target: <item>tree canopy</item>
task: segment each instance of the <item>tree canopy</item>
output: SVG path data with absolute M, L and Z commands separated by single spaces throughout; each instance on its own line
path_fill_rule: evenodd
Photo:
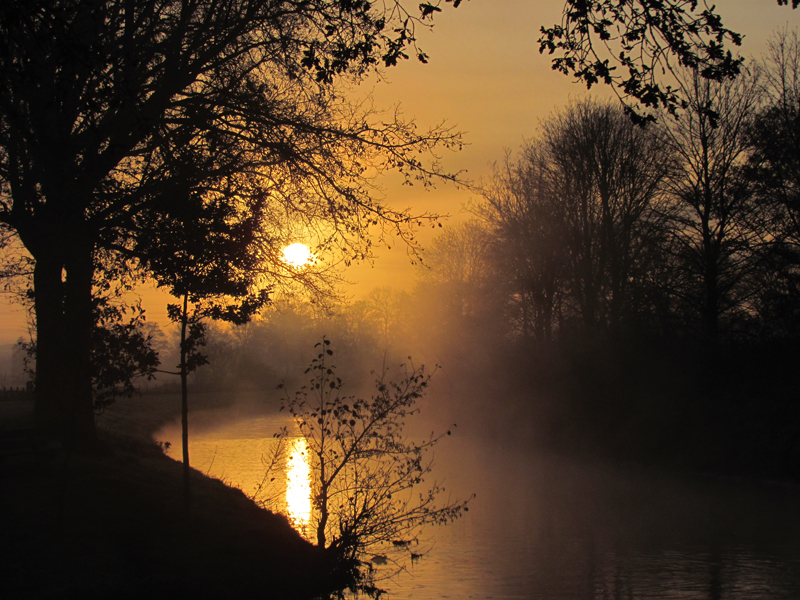
M 0 8 L 0 42 L 6 50 L 0 58 L 0 224 L 20 240 L 35 262 L 33 277 L 37 331 L 37 420 L 50 429 L 81 431 L 92 437 L 90 366 L 93 285 L 117 272 L 147 274 L 153 259 L 145 254 L 150 227 L 195 196 L 206 204 L 236 204 L 246 210 L 262 202 L 272 238 L 262 237 L 264 262 L 279 255 L 282 236 L 299 229 L 318 231 L 320 245 L 335 246 L 352 258 L 369 252 L 369 226 L 389 226 L 406 238 L 417 221 L 407 212 L 390 210 L 373 200 L 364 175 L 397 168 L 411 180 L 430 182 L 431 178 L 445 177 L 432 150 L 439 146 L 458 147 L 459 136 L 441 128 L 421 133 L 395 115 L 376 115 L 345 100 L 338 84 L 356 81 L 377 67 L 394 65 L 413 51 L 421 61 L 426 55 L 415 46 L 414 27 L 426 25 L 439 6 L 424 2 L 411 13 L 399 1 L 383 3 L 366 0 L 313 0 L 306 2 L 254 0 L 40 0 L 6 2 Z

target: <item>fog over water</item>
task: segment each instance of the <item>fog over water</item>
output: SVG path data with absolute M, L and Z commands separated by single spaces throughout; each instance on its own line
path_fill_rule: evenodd
M 274 48 L 240 38 L 257 21 L 224 11 L 186 27 L 182 14 L 219 3 L 184 3 L 176 26 L 143 11 L 141 40 L 110 3 L 48 2 L 27 14 L 21 1 L 1 14 L 30 16 L 1 25 L 20 42 L 7 52 L 7 110 L 2 115 L 0 269 L 0 459 L 17 483 L 9 496 L 36 527 L 20 544 L 17 585 L 40 584 L 52 595 L 93 582 L 120 587 L 164 570 L 163 551 L 187 560 L 185 575 L 169 573 L 175 584 L 203 586 L 193 549 L 241 568 L 201 573 L 224 588 L 232 571 L 253 587 L 272 577 L 262 551 L 296 556 L 305 576 L 311 554 L 320 558 L 313 578 L 372 581 L 393 600 L 799 600 L 800 580 L 800 9 L 774 0 L 719 0 L 726 26 L 745 35 L 739 76 L 708 80 L 674 63 L 640 67 L 682 90 L 679 119 L 662 111 L 644 128 L 606 85 L 576 86 L 540 48 L 540 29 L 562 21 L 564 2 L 522 0 L 406 3 L 406 9 L 437 12 L 434 30 L 412 20 L 411 61 L 362 77 L 384 50 L 372 45 L 374 24 L 391 36 L 397 21 L 348 23 L 353 5 L 403 7 L 392 2 L 327 2 L 337 26 L 312 2 L 286 2 L 287 16 L 259 22 Z M 127 510 L 110 476 L 85 483 L 103 502 L 86 506 L 68 480 L 71 469 L 128 463 L 132 489 L 155 489 L 138 469 L 138 452 L 161 480 L 176 483 L 168 501 L 202 533 L 165 535 L 173 513 L 149 512 L 160 496 L 134 492 Z M 188 414 L 190 467 L 230 485 L 286 520 L 320 552 L 232 490 L 182 471 L 145 440 L 151 436 L 172 459 L 182 460 L 182 412 Z M 360 526 L 393 519 L 396 508 L 459 518 L 423 529 Z M 257 568 L 239 561 L 226 518 L 237 517 Z M 703 11 L 706 2 L 595 2 L 634 12 L 645 4 Z M 303 385 L 317 392 L 318 407 L 286 406 Z M 57 541 L 67 500 L 74 509 L 69 546 Z M 380 406 L 410 389 L 406 404 L 370 422 Z M 350 51 L 354 78 L 327 86 Z M 120 510 L 115 524 L 90 514 L 100 504 Z M 220 491 L 219 510 L 204 501 L 199 483 Z M 437 514 L 423 494 L 434 483 L 441 484 Z M 357 459 L 333 469 L 340 481 L 319 483 L 343 455 Z M 142 3 L 159 14 L 176 16 L 171 3 Z M 628 22 L 621 46 L 645 39 Z M 312 454 L 319 430 L 335 447 Z M 197 514 L 220 520 L 213 540 Z M 290 596 L 308 590 L 286 570 Z M 36 295 L 26 252 L 36 251 Z M 204 59 L 194 68 L 182 58 L 183 49 Z M 44 18 L 55 6 L 65 19 Z
M 470 428 L 458 428 L 436 451 L 436 478 L 445 482 L 448 493 L 462 497 L 477 493 L 468 513 L 450 526 L 428 528 L 417 549 L 415 545 L 404 560 L 404 571 L 381 583 L 391 598 L 725 599 L 791 599 L 800 596 L 800 491 L 794 487 L 755 487 L 741 482 L 708 477 L 686 477 L 639 466 L 615 466 L 591 457 L 565 458 L 533 450 L 512 435 L 486 436 Z M 270 433 L 287 422 L 284 416 L 264 406 L 243 419 L 241 412 L 223 410 L 200 411 L 194 415 L 190 439 L 194 467 L 251 492 L 263 477 L 262 458 L 274 443 Z M 165 427 L 155 437 L 161 441 L 172 441 L 170 454 L 179 459 L 180 428 L 176 423 Z M 423 415 L 413 429 L 418 433 L 440 425 L 426 422 Z M 272 509 L 290 513 L 279 493 Z M 416 561 L 410 559 L 410 552 L 425 553 Z M 377 566 L 379 574 L 392 566 Z
M 376 288 L 362 299 L 321 309 L 297 299 L 280 299 L 252 323 L 238 328 L 210 327 L 205 351 L 210 363 L 194 373 L 189 397 L 191 466 L 253 494 L 264 478 L 279 427 L 291 424 L 285 412 L 278 413 L 281 382 L 289 397 L 314 374 L 303 373 L 324 337 L 331 342 L 330 364 L 343 382 L 342 395 L 370 396 L 375 378 L 398 382 L 410 366 L 425 364 L 432 383 L 419 403 L 420 414 L 406 419 L 406 433 L 418 439 L 452 430 L 435 449 L 435 466 L 428 480 L 444 481 L 446 499 L 475 497 L 465 514 L 448 527 L 432 527 L 393 564 L 367 554 L 391 598 L 672 599 L 790 599 L 800 597 L 800 456 L 795 438 L 800 418 L 796 403 L 798 346 L 791 311 L 777 321 L 767 304 L 740 302 L 737 309 L 715 315 L 716 339 L 708 339 L 708 314 L 698 310 L 705 288 L 682 283 L 654 289 L 650 281 L 664 269 L 677 275 L 690 267 L 660 250 L 667 237 L 647 238 L 653 259 L 646 272 L 634 271 L 622 303 L 609 290 L 614 273 L 604 273 L 590 303 L 578 275 L 562 263 L 551 297 L 538 269 L 568 258 L 575 249 L 559 254 L 535 239 L 521 252 L 490 217 L 443 229 L 428 249 L 414 289 Z M 309 515 L 301 451 L 278 463 L 272 493 L 260 498 L 268 509 L 284 513 L 310 541 L 315 541 L 315 513 Z M 629 125 L 610 105 L 583 103 L 569 109 L 630 132 Z M 171 442 L 170 456 L 180 458 L 180 428 L 177 420 L 154 435 L 159 442 Z M 518 273 L 530 258 L 537 266 L 524 277 Z M 789 307 L 797 298 L 776 288 L 768 293 L 783 294 Z M 291 434 L 290 445 L 303 444 L 298 433 Z M 653 151 L 651 141 L 635 138 Z

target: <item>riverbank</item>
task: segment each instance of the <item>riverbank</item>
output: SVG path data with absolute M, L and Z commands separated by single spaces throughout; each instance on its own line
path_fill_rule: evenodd
M 1 542 L 5 552 L 0 587 L 5 598 L 220 598 L 311 598 L 331 588 L 325 555 L 298 535 L 285 518 L 259 508 L 239 490 L 193 471 L 191 510 L 185 511 L 181 489 L 181 464 L 164 455 L 159 447 L 138 435 L 161 419 L 151 412 L 152 423 L 141 423 L 134 436 L 101 428 L 103 451 L 92 455 L 67 455 L 57 446 L 38 439 L 22 418 L 7 420 L 0 434 L 3 449 L 0 476 L 3 491 L 0 502 L 4 523 Z
M 519 342 L 489 349 L 478 344 L 451 349 L 436 361 L 445 366 L 430 390 L 440 405 L 436 409 L 468 431 L 539 452 L 583 459 L 597 457 L 616 464 L 631 464 L 685 473 L 740 479 L 754 483 L 792 485 L 800 484 L 800 403 L 796 402 L 800 381 L 800 338 L 780 341 L 722 346 L 713 350 L 687 342 L 667 344 L 648 340 L 621 340 L 614 344 L 604 340 L 539 344 Z

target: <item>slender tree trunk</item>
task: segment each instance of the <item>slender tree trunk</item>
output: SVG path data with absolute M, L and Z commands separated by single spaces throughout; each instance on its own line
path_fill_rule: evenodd
M 181 318 L 180 363 L 181 391 L 181 414 L 182 436 L 183 464 L 183 480 L 184 502 L 186 508 L 188 509 L 190 505 L 190 473 L 189 452 L 188 419 L 188 380 L 186 336 L 188 321 L 188 294 L 184 294 Z
M 543 337 L 544 341 L 548 342 L 552 341 L 552 329 L 554 297 L 552 289 L 548 289 L 546 288 L 543 294 L 544 298 L 543 313 L 543 320 L 544 326 Z
M 320 514 L 320 520 L 317 527 L 317 543 L 318 547 L 322 548 L 326 548 L 326 535 L 325 531 L 329 515 L 327 508 L 327 503 L 324 503 L 321 509 Z
M 321 548 L 325 548 L 327 543 L 326 536 L 326 529 L 329 516 L 328 505 L 328 488 L 326 483 L 325 462 L 322 452 L 317 455 L 320 461 L 320 478 L 321 486 L 319 500 L 319 504 L 320 518 L 317 527 L 317 545 Z
M 523 290 L 520 295 L 521 300 L 522 314 L 522 330 L 523 338 L 527 341 L 530 337 L 530 324 L 529 309 L 527 293 Z
M 718 264 L 714 253 L 706 249 L 705 271 L 703 281 L 704 288 L 703 293 L 704 297 L 703 302 L 703 315 L 702 315 L 705 340 L 710 346 L 715 346 L 719 336 L 719 310 L 718 287 Z

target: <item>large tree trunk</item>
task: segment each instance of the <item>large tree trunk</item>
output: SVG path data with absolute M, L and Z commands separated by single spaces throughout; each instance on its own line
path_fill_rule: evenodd
M 94 325 L 92 284 L 94 271 L 93 249 L 89 246 L 81 245 L 67 257 L 64 306 L 64 312 L 68 341 L 68 354 L 64 358 L 68 367 L 67 372 L 67 391 L 69 395 L 70 413 L 68 424 L 68 439 L 81 446 L 93 446 L 97 442 L 93 405 L 92 376 L 92 336 Z
M 92 397 L 91 341 L 93 325 L 92 300 L 93 258 L 91 248 L 77 248 L 69 252 L 57 250 L 55 244 L 52 249 L 38 252 L 34 273 L 36 324 L 36 394 L 35 415 L 37 426 L 47 434 L 59 437 L 66 443 L 84 447 L 93 446 L 96 442 Z M 66 281 L 62 276 L 66 269 Z
M 34 271 L 35 306 L 36 320 L 36 380 L 35 419 L 38 428 L 47 434 L 59 436 L 63 435 L 69 412 L 64 393 L 65 385 L 65 366 L 62 358 L 66 343 L 63 300 L 64 296 L 64 287 L 62 279 L 63 260 L 39 255 L 36 260 Z

